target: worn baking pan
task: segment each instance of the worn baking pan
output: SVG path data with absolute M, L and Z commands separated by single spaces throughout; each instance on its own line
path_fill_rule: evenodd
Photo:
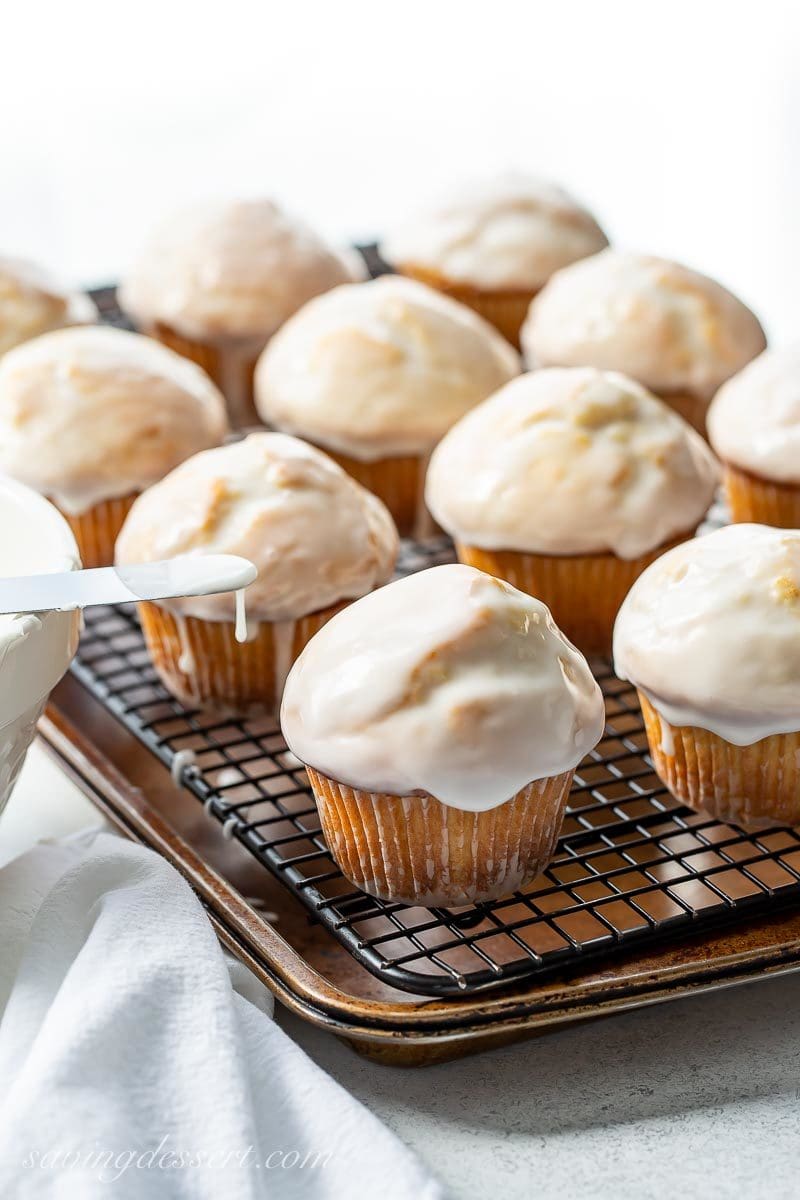
M 361 1053 L 396 1065 L 423 1065 L 547 1031 L 558 1026 L 797 969 L 800 964 L 800 913 L 788 909 L 650 946 L 642 944 L 535 981 L 512 983 L 497 991 L 479 991 L 454 998 L 417 996 L 394 988 L 374 976 L 312 918 L 297 897 L 232 838 L 221 836 L 220 826 L 110 709 L 93 696 L 74 675 L 68 675 L 55 691 L 40 730 L 46 744 L 74 780 L 123 833 L 161 852 L 183 873 L 203 901 L 221 939 L 285 1004 L 304 1018 L 345 1038 Z

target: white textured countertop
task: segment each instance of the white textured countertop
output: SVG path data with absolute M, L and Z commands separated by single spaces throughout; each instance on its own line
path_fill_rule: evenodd
M 280 1022 L 313 1058 L 379 1116 L 432 1167 L 456 1198 L 569 1200 L 588 1197 L 639 1200 L 658 1197 L 760 1197 L 768 1192 L 771 1200 L 797 1196 L 797 1165 L 800 1154 L 800 974 L 646 1009 L 429 1069 L 402 1069 L 379 1066 L 362 1059 L 337 1040 L 282 1012 Z M 35 746 L 0 826 L 0 863 L 41 837 L 60 835 L 97 821 L 97 812 Z

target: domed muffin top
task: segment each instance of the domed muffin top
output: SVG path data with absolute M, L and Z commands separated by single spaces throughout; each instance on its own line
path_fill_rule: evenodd
M 571 770 L 600 739 L 604 720 L 603 698 L 583 656 L 564 638 L 543 603 L 482 572 L 463 565 L 447 565 L 411 575 L 363 598 L 331 620 L 308 644 L 289 673 L 280 719 L 289 746 L 302 761 L 340 782 L 359 789 L 401 795 L 424 792 L 451 806 L 470 811 L 488 810 L 510 799 L 530 782 Z
M 593 217 L 567 193 L 552 183 L 527 175 L 511 173 L 493 179 L 465 182 L 459 189 L 406 222 L 390 234 L 381 245 L 381 252 L 386 261 L 400 268 L 418 268 L 446 281 L 492 290 L 537 290 L 555 271 L 606 246 L 608 240 Z
M 756 317 L 741 301 L 714 280 L 679 264 L 660 258 L 608 249 L 556 273 L 532 304 L 521 335 L 524 353 L 531 366 L 590 366 L 621 371 L 659 394 L 684 391 L 709 400 L 720 385 L 765 348 L 765 335 Z
M 527 373 L 512 381 L 458 422 L 434 451 L 428 471 L 425 501 L 438 523 L 461 543 L 488 549 L 560 554 L 614 553 L 623 558 L 636 558 L 678 535 L 691 535 L 710 505 L 717 481 L 717 465 L 705 442 L 684 420 L 636 383 L 619 374 L 588 368 L 552 368 Z
M 0 257 L 0 355 L 29 339 L 58 328 L 89 323 L 97 319 L 97 310 L 88 295 L 63 288 L 36 264 L 16 258 Z
M 155 561 L 183 554 L 235 554 L 251 561 L 259 574 L 247 592 L 248 614 L 256 620 L 290 620 L 364 594 L 391 577 L 398 546 L 397 532 L 385 506 L 324 454 L 296 438 L 265 432 L 195 455 L 146 492 L 134 503 L 117 542 L 117 564 Z M 168 608 L 211 620 L 234 620 L 234 598 L 230 593 L 168 601 Z
M 341 254 L 326 245 L 306 225 L 288 215 L 269 199 L 256 199 L 199 204 L 174 214 L 155 229 L 120 288 L 120 303 L 143 328 L 160 322 L 186 335 L 209 341 L 264 341 L 307 300 L 353 277 L 350 267 Z
M 264 422 L 366 462 L 385 457 L 427 453 L 459 417 L 520 371 L 518 354 L 491 326 L 466 307 L 419 283 L 388 275 L 371 282 L 340 287 L 307 304 L 273 338 L 259 360 L 255 380 L 256 405 Z
M 674 548 L 648 567 L 633 586 L 618 615 L 614 635 L 615 672 L 642 689 L 671 725 L 702 727 L 737 745 L 748 745 L 772 734 L 800 731 L 800 532 L 749 524 L 732 525 Z
M 66 513 L 82 513 L 101 500 L 127 495 L 147 487 L 196 451 L 218 444 L 228 431 L 223 397 L 200 368 L 149 338 L 109 327 L 87 326 L 50 332 L 16 347 L 0 359 L 0 469 L 53 499 Z
M 781 349 L 766 351 L 725 384 L 711 403 L 707 418 L 709 437 L 717 453 L 727 461 L 767 479 L 790 483 L 800 483 L 800 344 Z

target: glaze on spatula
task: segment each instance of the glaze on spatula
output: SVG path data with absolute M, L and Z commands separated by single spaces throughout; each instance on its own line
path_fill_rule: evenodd
M 152 563 L 16 577 L 0 578 L 0 614 L 72 610 L 100 604 L 114 604 L 213 594 L 232 591 L 241 592 L 256 579 L 257 569 L 246 558 L 230 555 L 184 555 L 171 559 Z

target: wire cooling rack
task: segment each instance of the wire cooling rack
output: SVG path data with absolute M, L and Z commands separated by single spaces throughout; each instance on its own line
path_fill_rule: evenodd
M 274 719 L 235 721 L 185 709 L 166 692 L 152 669 L 133 606 L 89 609 L 73 672 L 203 805 L 209 818 L 221 824 L 221 836 L 234 838 L 293 892 L 313 916 L 366 968 L 393 986 L 422 995 L 458 995 L 571 968 L 619 949 L 754 916 L 800 899 L 800 834 L 786 827 L 754 835 L 682 806 L 660 783 L 649 760 L 642 716 L 633 689 L 615 677 L 608 661 L 591 662 L 605 696 L 607 723 L 604 739 L 577 770 L 555 861 L 532 886 L 503 900 L 449 911 L 391 904 L 366 896 L 345 879 L 328 852 L 304 770 L 288 750 Z M 426 544 L 402 543 L 399 575 L 453 559 L 452 545 L 444 538 Z M 111 288 L 93 294 L 104 320 L 124 326 Z
M 420 994 L 459 994 L 574 965 L 632 943 L 745 917 L 800 897 L 800 836 L 789 828 L 751 835 L 680 805 L 660 784 L 647 755 L 643 722 L 633 689 L 615 678 L 608 663 L 596 659 L 592 665 L 606 697 L 607 725 L 603 741 L 584 761 L 576 773 L 557 857 L 541 878 L 530 887 L 503 900 L 452 911 L 389 904 L 360 893 L 344 878 L 327 850 L 304 770 L 288 750 L 274 719 L 228 721 L 185 709 L 164 690 L 151 666 L 133 606 L 87 609 L 85 631 L 72 669 L 80 681 L 121 720 L 204 806 L 207 814 L 289 887 L 308 909 L 365 967 L 392 985 Z M 404 543 L 400 574 L 453 559 L 450 545 L 444 539 L 426 546 Z

